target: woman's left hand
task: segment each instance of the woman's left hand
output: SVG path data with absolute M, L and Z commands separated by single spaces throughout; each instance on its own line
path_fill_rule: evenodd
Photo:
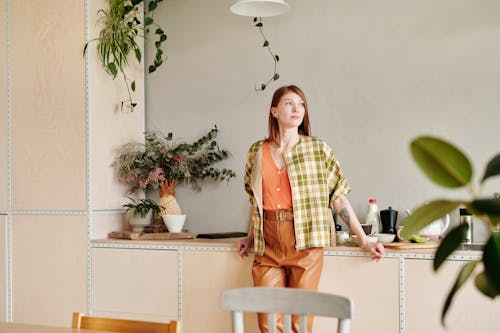
M 362 248 L 371 254 L 373 260 L 378 261 L 382 258 L 385 252 L 384 246 L 380 243 L 367 242 Z

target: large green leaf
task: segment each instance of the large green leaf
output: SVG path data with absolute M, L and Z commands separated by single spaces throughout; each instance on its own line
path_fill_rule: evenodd
M 500 154 L 498 154 L 489 162 L 486 168 L 485 173 L 481 181 L 482 182 L 483 182 L 488 178 L 493 176 L 500 175 Z
M 478 214 L 484 214 L 489 216 L 492 223 L 495 225 L 500 223 L 500 199 L 491 198 L 489 199 L 480 199 L 471 201 L 471 206 L 474 212 Z
M 427 176 L 435 183 L 444 187 L 455 188 L 464 186 L 470 182 L 472 177 L 472 165 L 466 156 L 457 148 L 451 144 L 441 139 L 433 137 L 419 137 L 411 142 L 410 147 L 412 155 L 417 164 Z
M 474 282 L 477 289 L 486 296 L 491 298 L 493 299 L 497 295 L 497 291 L 495 289 L 484 271 L 477 275 Z
M 429 224 L 438 219 L 444 216 L 464 202 L 460 201 L 437 200 L 424 205 L 419 207 L 411 214 L 404 220 L 403 238 L 408 239 L 413 235 L 417 234 L 420 230 Z
M 437 270 L 446 259 L 450 255 L 460 246 L 463 239 L 468 228 L 468 224 L 464 223 L 454 228 L 445 236 L 435 254 L 433 265 L 434 270 Z
M 444 325 L 444 320 L 448 310 L 452 302 L 453 298 L 456 293 L 462 286 L 472 274 L 477 264 L 477 261 L 471 261 L 463 266 L 457 277 L 457 278 L 454 284 L 447 297 L 443 306 L 441 317 L 442 324 Z
M 492 234 L 487 242 L 484 247 L 483 252 L 483 261 L 485 274 L 492 285 L 491 287 L 496 291 L 496 295 L 500 295 L 500 234 Z

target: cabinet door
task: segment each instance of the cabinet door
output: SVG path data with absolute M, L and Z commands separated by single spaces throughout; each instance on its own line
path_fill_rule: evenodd
M 436 274 L 432 269 L 432 260 L 422 260 L 406 259 L 405 263 L 406 285 L 405 297 L 406 315 L 406 333 L 446 333 L 475 332 L 479 333 L 498 332 L 500 325 L 500 302 L 498 298 L 494 301 L 484 296 L 476 290 L 471 279 L 464 285 L 456 295 L 447 315 L 446 322 L 447 327 L 441 326 L 440 318 L 442 307 L 447 295 L 453 284 L 460 269 L 465 261 L 446 261 Z
M 161 250 L 121 249 L 95 248 L 92 252 L 92 307 L 94 316 L 103 316 L 119 318 L 155 321 L 163 322 L 178 318 L 178 286 L 177 251 Z
M 231 332 L 231 319 L 230 312 L 221 309 L 221 296 L 223 291 L 228 289 L 253 286 L 251 271 L 253 255 L 243 259 L 238 256 L 236 252 L 192 251 L 184 251 L 183 256 L 183 333 L 210 333 Z M 257 332 L 256 315 L 252 314 L 245 314 L 245 332 Z
M 351 323 L 351 333 L 372 332 L 394 333 L 399 332 L 399 267 L 397 258 L 384 258 L 378 262 L 373 261 L 368 257 L 358 257 L 332 256 L 326 255 L 324 259 L 324 268 L 319 287 L 320 291 L 337 294 L 351 298 L 354 304 L 354 318 Z M 332 327 L 336 327 L 337 319 L 321 318 L 316 318 L 314 324 L 315 328 L 314 333 L 332 332 Z

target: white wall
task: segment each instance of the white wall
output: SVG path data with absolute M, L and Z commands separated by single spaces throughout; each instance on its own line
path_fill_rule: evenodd
M 281 78 L 262 93 L 256 93 L 253 86 L 272 75 L 272 60 L 262 45 L 261 37 L 249 18 L 234 15 L 228 10 L 233 0 L 172 0 L 161 4 L 156 17 L 168 35 L 167 60 L 164 67 L 146 78 L 147 128 L 173 132 L 176 136 L 191 140 L 207 131 L 216 123 L 221 131 L 219 141 L 233 153 L 232 159 L 221 164 L 235 170 L 239 176 L 228 184 L 206 185 L 201 193 L 192 192 L 186 185 L 178 190 L 179 201 L 188 215 L 187 227 L 194 232 L 246 230 L 249 206 L 242 184 L 243 166 L 249 144 L 266 135 L 268 109 L 272 92 L 281 85 L 296 84 L 303 88 L 308 98 L 313 134 L 323 139 L 332 146 L 353 189 L 349 197 L 359 216 L 364 219 L 368 198 L 377 197 L 381 209 L 390 205 L 399 211 L 417 206 L 426 200 L 447 196 L 468 198 L 467 192 L 442 190 L 430 183 L 416 167 L 409 153 L 408 144 L 416 135 L 429 134 L 442 136 L 464 149 L 474 162 L 476 180 L 481 177 L 486 162 L 499 151 L 500 88 L 500 2 L 493 0 L 410 0 L 318 0 L 310 1 L 288 0 L 292 8 L 286 15 L 264 19 L 265 31 L 274 50 L 281 58 L 278 69 Z M 484 188 L 487 194 L 500 190 L 500 180 L 496 179 Z

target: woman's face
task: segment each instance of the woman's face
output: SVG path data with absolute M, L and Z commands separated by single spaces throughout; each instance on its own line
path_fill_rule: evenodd
M 302 123 L 304 117 L 305 111 L 305 104 L 300 96 L 292 92 L 287 92 L 289 93 L 284 94 L 276 107 L 272 107 L 271 110 L 272 115 L 277 119 L 280 129 L 293 128 L 298 128 Z

